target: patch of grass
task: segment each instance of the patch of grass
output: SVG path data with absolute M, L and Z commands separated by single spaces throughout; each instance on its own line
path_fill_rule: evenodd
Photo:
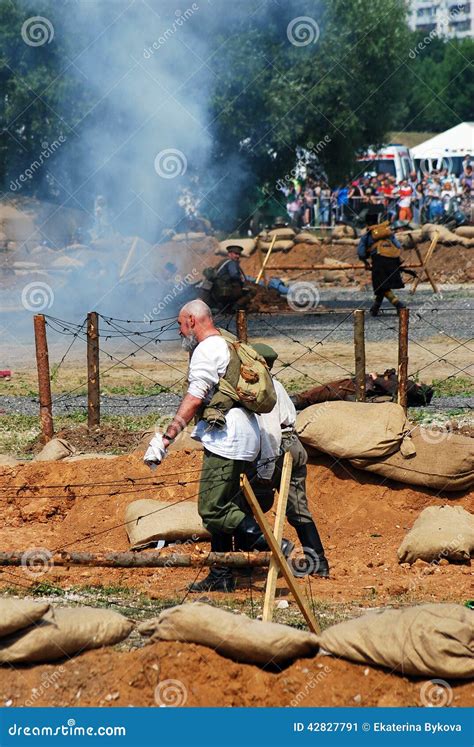
M 49 596 L 61 597 L 65 595 L 65 591 L 61 588 L 53 585 L 47 581 L 41 581 L 32 586 L 30 593 L 34 596 L 38 596 L 41 597 L 46 596 L 51 597 Z
M 460 376 L 458 377 L 450 377 L 446 379 L 433 379 L 432 384 L 435 394 L 435 396 L 443 397 L 454 396 L 460 396 L 467 397 L 474 396 L 474 381 L 473 377 L 466 377 Z

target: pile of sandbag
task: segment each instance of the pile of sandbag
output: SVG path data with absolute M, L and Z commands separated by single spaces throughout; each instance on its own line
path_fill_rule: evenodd
M 461 435 L 448 433 L 446 439 L 433 439 L 426 435 L 425 431 L 418 426 L 413 428 L 410 434 L 415 453 L 404 455 L 400 450 L 377 459 L 361 457 L 351 459 L 351 464 L 356 467 L 400 482 L 427 488 L 452 492 L 471 488 L 474 484 L 474 439 Z
M 319 638 L 320 647 L 332 655 L 360 663 L 381 666 L 405 675 L 467 679 L 473 677 L 474 625 L 474 611 L 457 604 L 425 604 L 401 609 L 387 609 L 368 613 L 359 618 L 340 623 L 325 629 Z
M 9 664 L 53 661 L 80 653 L 85 650 L 116 644 L 127 637 L 133 629 L 133 623 L 118 613 L 107 610 L 83 607 L 67 608 L 52 608 L 49 603 L 32 601 L 25 599 L 0 598 L 0 664 Z
M 459 562 L 469 562 L 471 556 L 474 552 L 474 516 L 460 506 L 431 506 L 424 509 L 416 520 L 413 526 L 404 538 L 397 552 L 399 563 L 413 563 L 418 559 L 428 562 L 439 561 L 443 559 Z
M 342 244 L 353 245 L 357 245 L 358 243 L 357 233 L 354 227 L 349 225 L 342 224 L 336 225 L 333 229 L 330 237 L 330 241 Z
M 275 240 L 272 252 L 284 251 L 282 252 L 289 252 L 295 244 L 296 231 L 290 226 L 277 228 L 269 230 L 263 231 L 258 236 L 258 247 L 264 251 L 269 249 L 274 238 Z
M 334 457 L 351 459 L 359 457 L 370 458 L 380 458 L 402 449 L 406 453 L 412 453 L 412 446 L 409 437 L 410 427 L 402 407 L 395 403 L 363 403 L 339 401 L 333 401 L 313 405 L 298 413 L 296 424 L 296 430 L 302 442 L 310 447 L 329 454 Z
M 132 550 L 139 550 L 150 546 L 161 540 L 168 542 L 191 539 L 196 541 L 209 539 L 210 535 L 204 528 L 198 512 L 197 503 L 190 501 L 182 501 L 175 504 L 149 499 L 141 499 L 128 504 L 125 514 L 126 529 Z
M 317 636 L 311 632 L 299 630 L 282 624 L 254 620 L 242 614 L 238 614 L 197 602 L 178 606 L 164 610 L 159 616 L 139 625 L 138 632 L 154 641 L 160 640 L 192 642 L 210 647 L 222 655 L 236 661 L 264 665 L 271 663 L 275 665 L 284 665 L 298 658 L 315 656 L 319 648 Z
M 337 458 L 346 458 L 355 467 L 407 484 L 447 491 L 456 491 L 470 488 L 474 483 L 474 440 L 468 437 L 449 433 L 446 439 L 432 438 L 418 427 L 411 427 L 402 408 L 395 403 L 364 403 L 335 401 L 313 405 L 299 412 L 296 423 L 297 432 L 302 442 L 309 447 L 329 454 Z
M 232 238 L 220 242 L 216 248 L 214 254 L 222 256 L 228 256 L 227 250 L 229 246 L 236 245 L 241 246 L 243 250 L 241 255 L 244 257 L 250 257 L 256 249 L 256 239 L 252 238 L 241 239 L 239 238 Z
M 465 247 L 468 248 L 474 247 L 474 234 L 469 237 L 465 233 L 470 227 L 465 227 L 463 232 L 459 233 L 457 232 L 461 229 L 456 229 L 456 232 L 450 231 L 445 225 L 425 223 L 421 229 L 422 240 L 431 240 L 436 232 L 439 236 L 438 243 L 450 245 L 455 244 L 460 244 Z

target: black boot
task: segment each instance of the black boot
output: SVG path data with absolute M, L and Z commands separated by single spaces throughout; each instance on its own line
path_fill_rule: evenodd
M 247 551 L 269 551 L 270 549 L 266 540 L 259 526 L 254 517 L 250 515 L 246 515 L 245 517 L 235 530 L 234 534 L 236 541 L 236 549 Z M 286 539 L 282 539 L 281 548 L 284 557 L 288 558 L 294 548 L 294 543 Z
M 207 577 L 188 586 L 188 590 L 193 593 L 208 592 L 233 592 L 235 589 L 235 581 L 231 569 L 227 567 L 215 565 L 210 567 L 210 571 Z M 232 536 L 224 533 L 212 533 L 211 538 L 211 552 L 227 552 L 232 551 Z
M 318 531 L 314 522 L 296 525 L 295 529 L 304 551 L 304 561 L 295 560 L 292 564 L 293 574 L 298 577 L 309 575 L 316 575 L 325 578 L 329 578 L 329 565 L 325 556 L 324 549 Z
M 375 317 L 378 316 L 380 309 L 380 303 L 374 302 L 370 308 L 370 312 L 371 316 Z

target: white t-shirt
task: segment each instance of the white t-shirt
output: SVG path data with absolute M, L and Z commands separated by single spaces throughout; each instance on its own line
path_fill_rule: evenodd
M 259 453 L 260 445 L 260 432 L 255 415 L 240 407 L 234 407 L 226 414 L 226 426 L 222 428 L 215 428 L 203 420 L 199 421 L 192 433 L 192 437 L 202 442 L 203 446 L 210 452 L 229 459 L 248 461 L 254 461 Z M 205 401 L 209 401 L 220 378 L 225 374 L 230 358 L 228 343 L 219 335 L 212 335 L 201 342 L 195 349 L 190 360 L 188 380 L 188 393 Z

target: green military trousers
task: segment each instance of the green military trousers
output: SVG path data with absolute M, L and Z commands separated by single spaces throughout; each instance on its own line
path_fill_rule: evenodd
M 240 460 L 232 460 L 212 453 L 204 449 L 203 463 L 202 468 L 198 501 L 198 510 L 205 528 L 212 533 L 221 532 L 232 534 L 244 518 L 246 513 L 241 509 L 247 503 L 242 495 L 240 485 L 240 475 L 249 469 L 250 463 Z

